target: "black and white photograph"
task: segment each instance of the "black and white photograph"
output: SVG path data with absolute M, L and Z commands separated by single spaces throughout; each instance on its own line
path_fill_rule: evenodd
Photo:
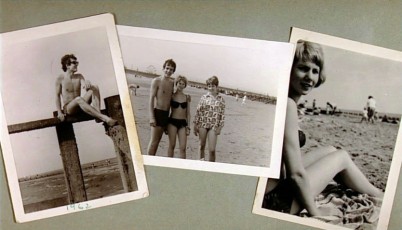
M 294 44 L 222 36 L 124 26 L 119 25 L 118 30 L 131 100 L 140 142 L 141 152 L 144 157 L 144 164 L 150 165 L 256 176 L 266 176 L 277 177 L 279 173 L 280 159 L 284 122 L 284 118 L 288 81 Z
M 396 153 L 401 151 L 400 129 L 402 88 L 402 56 L 401 52 L 296 28 L 292 28 L 290 43 L 295 44 L 295 52 L 290 76 L 283 143 L 282 168 L 279 179 L 260 177 L 252 213 L 324 229 L 387 229 L 401 165 L 401 155 Z
M 131 128 L 134 124 L 130 100 L 127 100 L 128 90 L 113 14 L 102 14 L 94 16 L 11 32 L 1 34 L 2 45 L 1 96 L 2 109 L 1 114 L 2 129 L 1 142 L 8 183 L 16 221 L 24 222 L 81 211 L 143 198 L 149 195 L 136 130 Z

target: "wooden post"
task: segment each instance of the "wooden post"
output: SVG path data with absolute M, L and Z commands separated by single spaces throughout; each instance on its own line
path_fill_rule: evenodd
M 56 125 L 56 130 L 57 134 L 62 158 L 67 190 L 69 202 L 70 204 L 80 202 L 87 201 L 87 196 L 85 188 L 81 165 L 80 162 L 77 145 L 72 123 L 64 122 Z
M 128 140 L 121 103 L 119 95 L 115 95 L 104 99 L 107 113 L 107 115 L 114 119 L 118 121 L 118 125 L 111 127 L 105 126 L 107 134 L 110 136 L 114 143 L 116 153 L 123 185 L 125 191 L 129 192 L 137 190 L 137 186 L 133 162 L 129 145 Z

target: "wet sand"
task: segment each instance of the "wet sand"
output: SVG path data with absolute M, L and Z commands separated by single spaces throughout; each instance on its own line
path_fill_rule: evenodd
M 226 163 L 267 167 L 270 163 L 273 133 L 274 115 L 276 106 L 271 104 L 247 100 L 246 104 L 242 106 L 242 99 L 236 101 L 236 97 L 222 94 L 225 100 L 226 105 L 225 114 L 225 124 L 219 137 L 216 152 L 216 161 Z M 136 91 L 137 95 L 132 95 L 131 98 L 142 154 L 146 154 L 148 145 L 150 138 L 149 113 L 149 94 L 151 78 L 141 77 L 134 77 L 134 75 L 127 74 L 128 84 L 136 84 L 140 86 Z M 199 141 L 198 137 L 193 134 L 193 126 L 191 123 L 191 133 L 188 137 L 187 142 L 187 154 L 186 158 L 192 160 L 199 160 L 198 149 Z M 208 92 L 204 89 L 188 86 L 184 89 L 184 93 L 190 94 L 192 99 L 190 108 L 192 120 L 194 117 L 197 105 L 202 95 Z M 163 135 L 156 156 L 167 156 L 167 152 L 169 141 L 167 135 Z M 175 157 L 179 157 L 178 146 L 176 142 Z M 208 159 L 208 154 L 206 150 L 206 159 Z

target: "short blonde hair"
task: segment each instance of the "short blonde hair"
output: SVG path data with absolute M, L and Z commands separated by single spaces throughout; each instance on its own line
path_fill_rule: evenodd
M 308 61 L 312 62 L 318 66 L 320 67 L 319 79 L 315 87 L 317 87 L 324 83 L 326 79 L 326 76 L 324 70 L 324 56 L 322 48 L 319 44 L 301 40 L 297 41 L 296 49 L 293 64 L 294 66 L 297 62 L 302 61 L 306 62 Z

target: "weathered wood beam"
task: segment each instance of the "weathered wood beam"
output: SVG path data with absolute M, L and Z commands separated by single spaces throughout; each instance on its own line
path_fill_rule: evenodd
M 23 123 L 8 125 L 8 130 L 10 135 L 16 133 L 29 131 L 33 130 L 46 128 L 55 126 L 62 123 L 74 123 L 92 120 L 95 119 L 89 115 L 82 112 L 83 113 L 74 114 L 74 116 L 66 116 L 66 119 L 62 122 L 55 116 L 57 116 L 57 112 L 53 112 L 54 118 L 51 118 L 33 121 Z M 107 112 L 104 110 L 100 111 L 104 114 Z

